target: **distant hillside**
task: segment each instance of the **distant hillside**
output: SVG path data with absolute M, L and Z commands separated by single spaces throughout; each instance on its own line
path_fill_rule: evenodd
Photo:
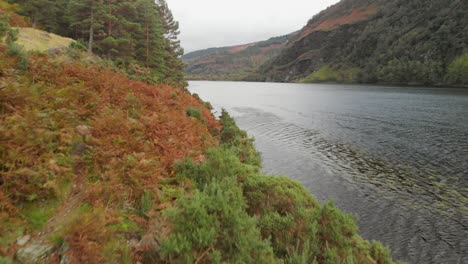
M 295 38 L 291 40 L 278 56 L 262 65 L 255 74 L 249 76 L 248 80 L 285 82 L 292 81 L 315 82 L 353 82 L 372 83 L 450 85 L 468 85 L 468 55 L 463 56 L 468 50 L 468 1 L 452 0 L 397 0 L 393 1 L 375 0 L 343 0 L 337 4 L 328 8 L 311 19 Z
M 212 48 L 189 53 L 183 56 L 182 60 L 187 64 L 186 73 L 188 79 L 223 80 L 236 80 L 244 78 L 249 74 L 253 73 L 255 69 L 270 59 L 276 56 L 287 43 L 295 34 L 292 34 L 272 38 L 268 40 L 259 42 L 242 45 L 228 47 Z

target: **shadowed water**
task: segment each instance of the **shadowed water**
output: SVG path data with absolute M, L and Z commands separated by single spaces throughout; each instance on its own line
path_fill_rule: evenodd
M 363 86 L 214 82 L 190 82 L 190 90 L 212 104 L 218 112 L 224 107 L 235 117 L 240 127 L 256 138 L 256 146 L 263 156 L 265 173 L 283 174 L 300 181 L 321 201 L 333 199 L 340 209 L 359 216 L 360 232 L 364 238 L 379 240 L 391 248 L 395 258 L 412 263 L 468 263 L 468 91 L 456 89 L 411 88 Z

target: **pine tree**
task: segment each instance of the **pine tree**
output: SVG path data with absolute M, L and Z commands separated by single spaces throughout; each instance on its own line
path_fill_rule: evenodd
M 178 37 L 180 33 L 179 28 L 179 23 L 173 19 L 173 15 L 167 4 L 166 0 L 158 0 L 159 9 L 161 17 L 162 17 L 165 34 L 166 39 L 169 41 L 171 48 L 176 56 L 182 56 L 184 52 L 180 45 L 180 41 Z
M 70 0 L 67 14 L 70 20 L 70 27 L 75 31 L 74 34 L 80 38 L 86 40 L 88 45 L 88 52 L 93 54 L 94 43 L 96 35 L 102 35 L 102 32 L 104 25 L 105 8 L 103 0 Z
M 158 0 L 159 12 L 163 23 L 164 33 L 166 40 L 165 48 L 166 54 L 165 58 L 168 69 L 166 76 L 167 81 L 171 84 L 178 85 L 185 85 L 183 74 L 184 64 L 179 58 L 184 52 L 180 45 L 180 41 L 178 37 L 180 33 L 179 28 L 179 23 L 174 20 L 172 13 L 167 4 L 166 0 Z
M 178 85 L 184 85 L 183 70 L 184 66 L 179 57 L 183 54 L 179 39 L 179 24 L 174 18 L 165 0 L 33 0 L 14 0 L 22 5 L 24 13 L 30 17 L 34 23 L 61 35 L 73 38 L 87 44 L 88 51 L 115 61 L 117 65 L 126 69 L 129 73 L 133 75 L 131 68 L 135 66 L 147 68 L 141 72 L 150 72 L 150 76 L 144 79 L 153 82 L 163 82 Z
M 45 29 L 50 31 L 56 29 L 57 23 L 56 19 L 57 7 L 54 0 L 15 0 L 14 2 L 20 4 L 22 7 L 21 14 L 28 16 L 31 20 L 32 28 L 36 28 L 38 24 L 42 26 Z

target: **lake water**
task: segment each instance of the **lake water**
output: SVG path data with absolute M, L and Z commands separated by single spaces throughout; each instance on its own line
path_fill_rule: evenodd
M 218 114 L 223 107 L 234 116 L 239 126 L 256 139 L 256 146 L 263 156 L 265 172 L 276 175 L 284 174 L 303 183 L 320 202 L 333 199 L 340 209 L 359 216 L 360 233 L 364 238 L 379 240 L 391 248 L 394 258 L 412 263 L 468 263 L 468 90 L 455 89 L 410 88 L 351 85 L 287 84 L 232 82 L 211 82 L 195 81 L 190 83 L 190 91 L 198 93 L 203 100 L 211 102 Z

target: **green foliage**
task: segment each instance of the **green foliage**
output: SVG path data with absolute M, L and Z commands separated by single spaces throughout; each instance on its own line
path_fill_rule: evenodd
M 241 162 L 251 165 L 260 169 L 261 165 L 261 157 L 260 153 L 256 150 L 253 143 L 254 139 L 249 138 L 246 132 L 238 128 L 233 118 L 223 109 L 220 117 L 220 121 L 223 127 L 221 131 L 221 142 L 223 146 L 229 149 L 235 153 L 240 158 Z
M 27 58 L 25 53 L 19 45 L 14 42 L 18 39 L 19 30 L 15 29 L 12 29 L 9 24 L 9 18 L 4 16 L 0 16 L 0 44 L 5 38 L 5 42 L 8 46 L 7 52 L 9 56 L 13 56 L 17 57 L 17 68 L 22 71 L 26 70 L 28 66 Z
M 204 123 L 204 118 L 201 113 L 200 110 L 191 106 L 186 110 L 187 115 L 189 116 L 197 119 L 203 123 Z
M 186 85 L 182 73 L 184 65 L 179 58 L 183 52 L 178 39 L 178 24 L 174 19 L 166 2 L 161 0 L 157 1 L 147 0 L 127 0 L 123 1 L 111 0 L 61 0 L 57 1 L 45 0 L 13 0 L 21 6 L 20 14 L 30 17 L 33 27 L 39 26 L 57 34 L 75 39 L 80 43 L 71 44 L 73 49 L 86 50 L 113 61 L 131 76 L 152 83 L 165 83 L 181 87 Z M 79 44 L 86 43 L 86 47 Z
M 8 17 L 4 16 L 0 16 L 0 42 L 3 42 L 3 38 L 5 38 L 5 37 L 9 31 L 10 30 L 9 21 Z
M 186 177 L 192 176 L 198 187 L 188 196 L 179 199 L 176 206 L 166 210 L 165 214 L 175 227 L 174 231 L 162 244 L 162 252 L 170 261 L 180 257 L 185 263 L 205 259 L 211 262 L 217 261 L 237 263 L 270 263 L 274 260 L 272 251 L 267 241 L 262 240 L 254 219 L 247 214 L 241 187 L 237 184 L 237 176 L 246 169 L 231 152 L 221 149 L 215 149 L 208 151 L 206 164 L 196 164 L 188 160 L 177 166 L 178 173 Z
M 411 61 L 403 59 L 394 59 L 390 61 L 389 60 L 388 64 L 378 67 L 376 74 L 377 79 L 381 82 L 387 83 L 400 84 L 426 84 L 437 83 L 440 81 L 437 79 L 432 79 L 437 73 L 438 70 L 441 70 L 441 65 L 436 62 L 422 62 L 413 60 Z
M 342 1 L 337 5 L 327 9 L 312 18 L 296 38 L 292 39 L 279 55 L 261 65 L 249 79 L 264 81 L 293 81 L 300 80 L 308 76 L 307 81 L 325 81 L 348 82 L 349 78 L 340 78 L 336 65 L 347 65 L 350 69 L 359 68 L 359 75 L 351 81 L 367 83 L 445 85 L 450 84 L 462 85 L 463 72 L 455 69 L 461 65 L 448 66 L 468 50 L 467 37 L 460 32 L 468 32 L 468 23 L 466 16 L 468 1 L 456 1 L 434 0 L 429 3 L 424 0 L 405 0 L 383 1 L 353 0 L 351 1 Z M 376 11 L 367 16 L 353 18 L 353 13 L 372 9 Z M 343 21 L 342 25 L 331 26 L 337 21 Z M 328 64 L 333 70 L 325 68 Z
M 224 178 L 237 178 L 237 176 L 249 175 L 256 171 L 252 166 L 244 166 L 233 152 L 226 148 L 216 148 L 206 150 L 206 162 L 199 164 L 196 163 L 190 159 L 187 159 L 182 162 L 176 163 L 174 168 L 179 178 L 185 178 L 193 180 L 199 190 L 203 190 L 207 184 L 213 181 L 219 181 Z
M 324 65 L 326 66 L 321 67 L 318 71 L 314 72 L 301 81 L 305 83 L 328 82 L 351 83 L 357 82 L 357 77 L 360 71 L 358 68 L 351 68 L 344 66 L 337 66 L 333 67 L 328 65 Z
M 78 41 L 74 41 L 70 43 L 70 47 L 71 49 L 75 49 L 81 51 L 86 51 L 87 48 L 86 47 L 82 42 Z
M 273 247 L 277 256 L 286 257 L 293 255 L 305 257 L 309 260 L 317 253 L 317 227 L 316 215 L 320 206 L 305 188 L 299 183 L 291 180 L 285 177 L 272 177 L 261 175 L 253 175 L 247 178 L 243 184 L 244 190 L 244 195 L 248 205 L 248 213 L 259 217 L 258 224 L 262 232 L 264 238 L 270 237 L 272 242 Z
M 55 201 L 51 201 L 48 203 L 32 203 L 25 205 L 22 211 L 23 216 L 28 222 L 33 231 L 40 230 L 47 222 L 56 211 L 58 207 L 59 203 Z
M 0 257 L 0 264 L 11 264 L 12 262 L 11 260 L 5 257 L 1 256 Z
M 243 147 L 242 139 L 246 139 L 248 135 L 235 128 L 235 121 L 223 110 L 222 123 L 232 128 L 221 135 L 223 140 L 221 146 L 207 150 L 204 163 L 199 163 L 189 159 L 179 162 L 175 165 L 176 177 L 180 184 L 191 186 L 187 194 L 179 198 L 175 205 L 164 210 L 163 215 L 172 225 L 172 233 L 161 242 L 161 250 L 164 259 L 169 262 L 255 263 L 259 262 L 272 263 L 361 263 L 365 264 L 384 263 L 393 263 L 388 249 L 377 243 L 368 243 L 357 235 L 357 226 L 354 218 L 342 212 L 331 203 L 321 206 L 300 183 L 285 177 L 276 177 L 260 174 L 257 167 L 241 161 L 239 155 Z
M 448 72 L 447 76 L 450 83 L 454 84 L 463 85 L 468 85 L 468 53 L 466 53 L 461 56 L 455 60 L 449 65 Z
M 151 209 L 153 207 L 153 203 L 151 200 L 151 194 L 149 191 L 145 191 L 142 196 L 141 199 L 140 211 L 139 212 L 141 216 L 147 216 L 147 214 Z
M 26 71 L 28 67 L 28 62 L 27 57 L 25 53 L 20 46 L 15 43 L 10 43 L 8 46 L 8 54 L 9 56 L 13 56 L 17 58 L 17 69 L 21 70 L 22 71 Z

